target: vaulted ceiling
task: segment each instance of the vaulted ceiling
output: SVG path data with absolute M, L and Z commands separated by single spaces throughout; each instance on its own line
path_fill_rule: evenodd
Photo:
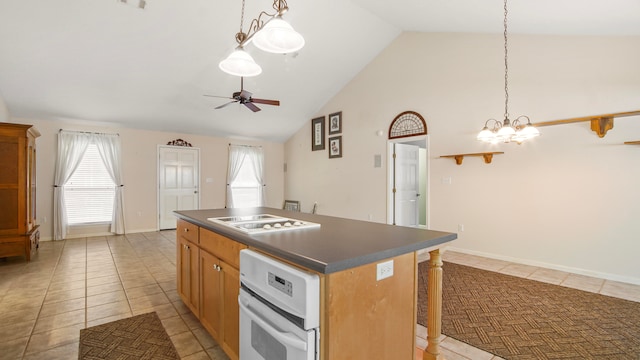
M 246 48 L 263 68 L 262 75 L 245 79 L 245 88 L 259 98 L 280 99 L 281 107 L 261 105 L 262 111 L 254 113 L 243 106 L 234 104 L 219 110 L 213 109 L 227 100 L 202 96 L 206 94 L 229 96 L 240 88 L 240 79 L 220 71 L 217 64 L 235 48 L 234 34 L 240 29 L 241 0 L 147 0 L 145 9 L 137 8 L 138 0 L 40 0 L 1 0 L 0 5 L 0 93 L 13 117 L 95 122 L 103 125 L 283 141 L 292 135 L 402 31 L 502 33 L 503 5 L 502 0 L 288 0 L 290 11 L 284 16 L 306 39 L 306 46 L 296 54 L 280 55 L 265 53 L 250 45 Z M 621 35 L 640 36 L 640 0 L 581 1 L 577 0 L 511 0 L 509 4 L 509 33 L 589 35 Z M 246 0 L 244 29 L 262 11 L 270 11 L 273 0 Z

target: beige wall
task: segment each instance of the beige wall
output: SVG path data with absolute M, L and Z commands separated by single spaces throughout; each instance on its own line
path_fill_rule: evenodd
M 37 139 L 37 216 L 43 239 L 50 240 L 52 236 L 53 183 L 58 129 L 115 133 L 119 133 L 121 138 L 124 185 L 125 226 L 127 232 L 153 231 L 157 229 L 157 147 L 177 138 L 182 138 L 200 149 L 201 172 L 200 176 L 201 186 L 201 208 L 224 208 L 228 152 L 227 148 L 229 143 L 263 146 L 265 153 L 265 173 L 267 188 L 267 206 L 282 207 L 284 178 L 283 171 L 284 145 L 279 143 L 242 141 L 216 137 L 110 127 L 106 126 L 91 126 L 74 122 L 51 121 L 32 119 L 14 119 L 15 122 L 35 125 L 42 135 Z M 104 228 L 71 230 L 70 235 L 75 236 L 92 231 L 102 231 Z M 205 178 L 210 178 L 214 181 L 208 184 Z
M 640 117 L 615 119 L 615 128 L 602 140 L 584 123 L 540 128 L 543 135 L 531 143 L 488 145 L 476 141 L 475 136 L 489 117 L 501 118 L 504 108 L 504 84 L 503 45 L 501 35 L 403 33 L 319 112 L 318 116 L 343 111 L 343 159 L 328 159 L 327 151 L 310 151 L 310 121 L 285 144 L 287 171 L 285 175 L 286 198 L 300 199 L 305 207 L 318 200 L 320 213 L 381 222 L 386 220 L 386 159 L 382 168 L 373 168 L 374 154 L 386 154 L 387 140 L 375 134 L 380 129 L 386 134 L 390 123 L 397 114 L 407 110 L 417 111 L 425 117 L 429 134 L 429 224 L 432 229 L 456 232 L 460 223 L 465 229 L 451 246 L 463 251 L 625 281 L 640 283 L 640 220 L 640 146 L 621 145 L 624 141 L 640 140 Z M 596 37 L 511 35 L 510 39 L 509 72 L 510 111 L 512 115 L 527 114 L 533 122 L 640 109 L 640 37 Z M 462 166 L 457 166 L 452 159 L 439 159 L 440 155 L 504 150 L 489 166 L 479 158 L 465 158 Z M 450 186 L 442 180 L 451 177 Z

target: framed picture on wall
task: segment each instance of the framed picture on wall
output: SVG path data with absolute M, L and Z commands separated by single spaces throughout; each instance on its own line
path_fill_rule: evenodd
M 342 156 L 342 136 L 335 136 L 337 137 L 332 137 L 328 139 L 329 145 L 329 158 L 341 158 Z
M 325 150 L 325 116 L 312 119 L 311 136 L 312 151 L 321 150 Z
M 329 115 L 329 134 L 337 134 L 342 132 L 342 113 L 341 111 L 339 112 L 333 113 Z

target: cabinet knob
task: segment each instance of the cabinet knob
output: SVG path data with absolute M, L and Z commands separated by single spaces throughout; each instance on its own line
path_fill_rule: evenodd
M 184 228 L 184 232 L 188 232 L 190 230 L 188 228 Z

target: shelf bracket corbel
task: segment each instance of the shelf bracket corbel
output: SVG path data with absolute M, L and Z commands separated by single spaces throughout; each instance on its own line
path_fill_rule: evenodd
M 614 124 L 614 117 L 599 117 L 591 119 L 591 130 L 595 132 L 600 138 L 604 138 L 607 132 L 613 128 Z

